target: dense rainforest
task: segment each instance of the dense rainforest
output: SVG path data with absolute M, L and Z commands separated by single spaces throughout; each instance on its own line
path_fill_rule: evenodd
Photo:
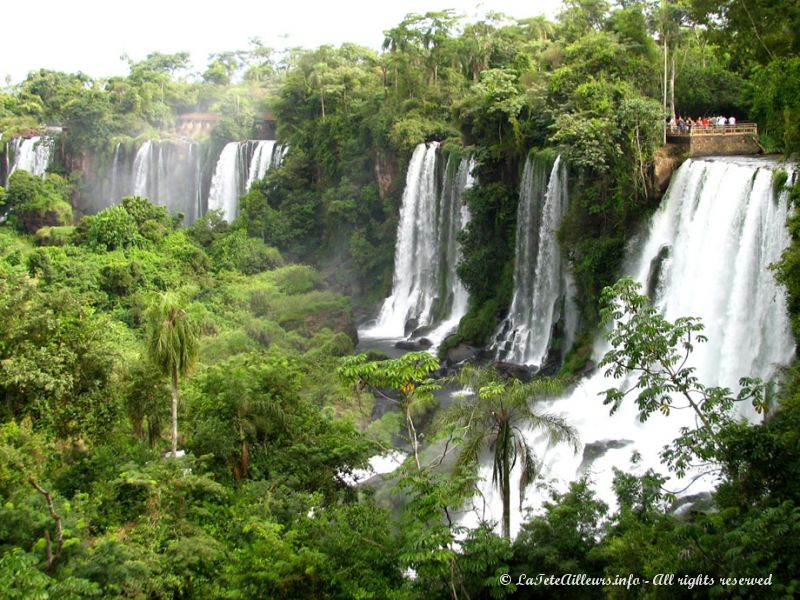
M 800 589 L 800 372 L 788 355 L 776 381 L 763 382 L 744 372 L 739 392 L 700 380 L 685 361 L 701 341 L 703 324 L 691 315 L 669 320 L 651 305 L 652 293 L 621 277 L 627 251 L 663 198 L 655 164 L 669 157 L 663 130 L 669 117 L 726 115 L 757 123 L 761 149 L 791 159 L 772 176 L 774 203 L 787 203 L 789 245 L 770 270 L 785 292 L 793 333 L 800 336 L 800 192 L 790 166 L 800 147 L 800 11 L 794 1 L 566 0 L 559 17 L 514 20 L 496 12 L 470 23 L 450 10 L 410 15 L 385 33 L 381 52 L 354 45 L 272 49 L 253 39 L 247 49 L 214 54 L 203 71 L 194 73 L 187 53 L 149 55 L 121 78 L 38 70 L 0 94 L 0 387 L 0 587 L 5 598 L 699 598 L 794 597 Z M 356 355 L 357 325 L 373 317 L 392 286 L 400 206 L 413 149 L 428 141 L 445 157 L 472 160 L 475 183 L 463 193 L 471 217 L 459 235 L 458 275 L 470 297 L 465 315 L 437 350 L 391 358 L 375 350 Z M 573 278 L 578 324 L 574 342 L 547 376 L 521 381 L 477 362 L 454 370 L 447 352 L 458 347 L 485 348 L 512 304 L 518 207 L 525 164 L 534 157 L 551 162 L 562 158 L 570 195 L 556 239 Z M 681 396 L 697 418 L 644 474 L 615 471 L 613 504 L 599 497 L 590 474 L 562 489 L 541 480 L 541 464 L 519 431 L 525 426 L 563 447 L 581 448 L 573 423 L 537 408 L 591 371 L 596 335 L 606 330 L 609 350 L 599 365 L 616 378 L 634 377 L 637 400 L 612 390 L 592 401 L 612 411 L 635 401 L 642 419 L 673 419 Z M 243 190 L 235 217 L 198 203 L 195 213 L 169 212 L 165 198 L 135 194 L 95 203 L 98 174 L 139 147 L 191 137 L 198 154 L 198 190 L 220 185 L 200 172 L 229 144 L 256 138 L 264 120 L 274 121 L 285 155 Z M 715 490 L 685 511 L 666 478 L 700 463 L 715 476 Z M 43 177 L 13 168 L 13 149 L 35 136 L 50 137 L 52 154 Z M 475 495 L 483 477 L 502 497 L 502 511 L 467 527 L 457 515 Z M 546 502 L 511 527 L 511 474 L 519 471 L 521 487 L 548 488 Z M 400 447 L 408 457 L 389 479 L 358 484 L 372 457 Z M 211 127 L 188 133 L 180 126 L 186 114 L 216 114 Z M 734 418 L 734 405 L 745 403 L 760 416 L 749 423 Z M 442 401 L 445 389 L 472 389 L 463 399 Z M 553 583 L 565 574 L 583 582 Z

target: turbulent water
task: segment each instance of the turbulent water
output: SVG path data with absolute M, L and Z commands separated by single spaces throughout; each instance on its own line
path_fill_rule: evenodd
M 789 239 L 785 224 L 787 212 L 786 196 L 776 199 L 772 190 L 773 172 L 779 166 L 771 160 L 733 157 L 685 161 L 676 174 L 640 245 L 630 253 L 627 272 L 651 292 L 655 304 L 669 320 L 688 315 L 702 318 L 709 342 L 697 345 L 690 360 L 703 384 L 725 386 L 736 390 L 740 376 L 770 377 L 791 359 L 794 349 L 783 291 L 775 282 L 768 266 L 778 260 Z M 545 466 L 545 478 L 555 478 L 562 486 L 587 472 L 603 500 L 615 504 L 611 488 L 614 467 L 640 473 L 649 466 L 665 473 L 657 453 L 678 435 L 680 427 L 694 427 L 693 416 L 686 411 L 673 411 L 668 418 L 657 413 L 641 424 L 633 399 L 626 399 L 618 413 L 611 417 L 598 394 L 610 387 L 624 385 L 598 372 L 583 381 L 572 394 L 541 408 L 562 416 L 579 431 L 581 441 L 598 450 L 598 458 L 584 462 L 581 454 L 575 455 L 565 447 L 548 448 L 531 434 L 526 434 Z M 481 473 L 485 481 L 482 491 L 488 503 L 478 508 L 499 522 L 502 510 L 498 493 L 490 486 L 491 470 L 484 466 Z M 710 477 L 699 478 L 686 492 L 691 493 L 712 489 L 714 482 Z M 523 507 L 539 508 L 543 499 L 531 488 Z M 512 531 L 517 531 L 521 522 L 521 507 L 512 500 Z M 671 480 L 668 487 L 677 490 L 686 486 L 696 474 L 690 474 L 684 482 Z M 642 455 L 642 462 L 633 467 L 630 462 L 633 451 Z M 512 480 L 512 498 L 518 498 L 517 479 Z M 604 341 L 597 342 L 598 358 L 605 350 Z M 473 525 L 477 515 L 470 513 L 464 521 Z
M 470 158 L 458 159 L 458 163 L 450 162 L 445 168 L 444 184 L 440 186 L 438 177 L 439 143 L 417 145 L 409 165 L 402 201 L 396 244 L 392 294 L 384 302 L 375 324 L 360 333 L 366 337 L 383 338 L 403 338 L 417 329 L 436 344 L 455 328 L 466 311 L 468 296 L 455 271 L 460 256 L 456 236 L 470 219 L 462 195 L 473 184 Z
M 33 136 L 29 138 L 15 138 L 10 142 L 11 153 L 13 157 L 8 173 L 9 177 L 16 170 L 24 170 L 38 177 L 43 177 L 50 162 L 55 141 L 52 137 Z
M 548 354 L 554 327 L 563 314 L 568 286 L 568 276 L 563 264 L 556 234 L 568 202 L 566 169 L 559 156 L 553 162 L 538 158 L 528 158 L 524 169 L 518 206 L 515 251 L 514 293 L 508 316 L 501 324 L 495 336 L 496 357 L 500 360 L 540 367 Z
M 275 140 L 255 140 L 257 141 L 234 142 L 228 143 L 222 150 L 212 178 L 208 202 L 208 210 L 222 210 L 225 220 L 232 221 L 238 213 L 238 201 L 240 196 L 247 192 L 255 181 L 263 178 L 271 165 L 279 163 L 285 152 L 283 146 L 276 146 Z

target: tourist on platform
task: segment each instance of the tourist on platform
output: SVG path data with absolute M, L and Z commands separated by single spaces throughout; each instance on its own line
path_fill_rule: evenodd
M 729 125 L 733 125 L 732 126 L 736 124 L 736 119 L 734 116 L 730 116 L 728 120 Z
M 677 119 L 677 124 L 680 132 L 683 133 L 686 131 L 687 127 L 686 123 L 683 118 L 679 115 Z

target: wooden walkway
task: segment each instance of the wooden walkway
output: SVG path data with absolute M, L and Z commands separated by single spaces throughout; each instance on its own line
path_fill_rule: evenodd
M 696 126 L 681 131 L 677 126 L 671 127 L 667 126 L 667 137 L 686 137 L 727 135 L 738 134 L 746 134 L 757 135 L 757 124 L 744 122 L 731 125 L 702 127 Z

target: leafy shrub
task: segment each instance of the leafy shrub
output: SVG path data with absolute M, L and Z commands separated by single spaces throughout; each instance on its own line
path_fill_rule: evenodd
M 139 237 L 139 233 L 135 219 L 120 204 L 105 209 L 99 213 L 91 220 L 86 237 L 88 245 L 95 248 L 111 250 L 130 247 L 136 243 Z

